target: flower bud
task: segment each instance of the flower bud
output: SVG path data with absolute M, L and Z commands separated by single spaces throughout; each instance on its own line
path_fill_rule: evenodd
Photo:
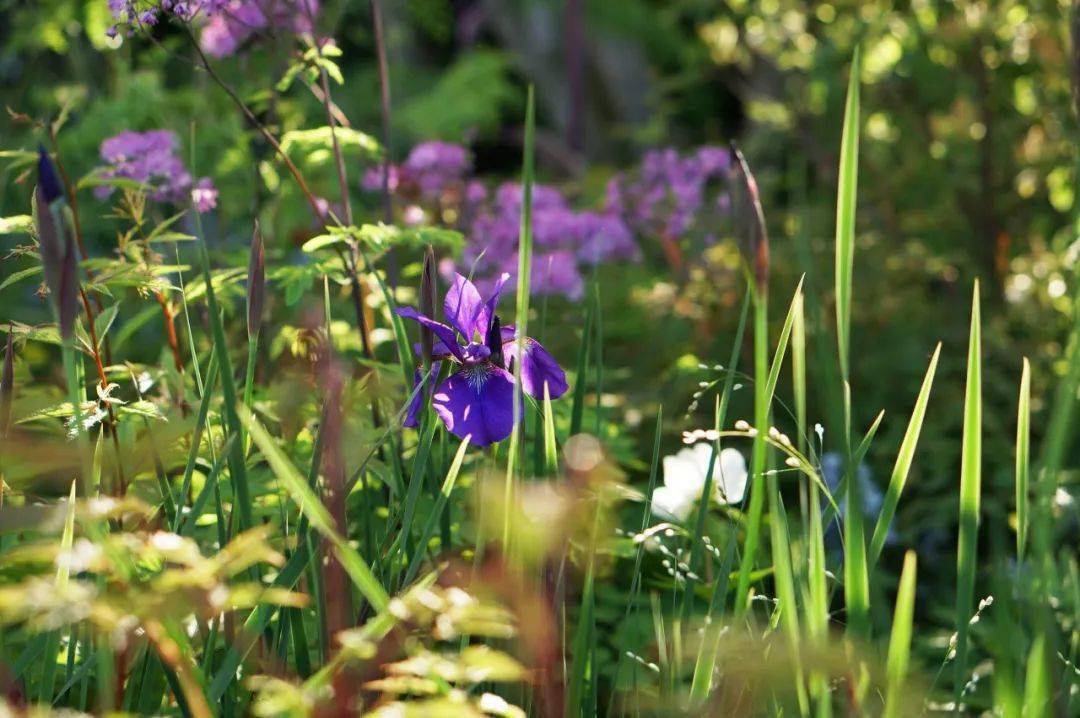
M 64 196 L 63 187 L 52 161 L 44 147 L 39 144 L 38 157 L 38 184 L 41 188 L 47 205 Z
M 42 261 L 46 285 L 53 301 L 62 339 L 67 340 L 73 335 L 75 319 L 78 311 L 78 286 L 76 250 L 62 222 L 62 215 L 50 205 L 45 186 L 39 183 L 35 189 L 36 210 L 35 215 L 39 244 L 39 250 Z
M 486 338 L 486 344 L 490 352 L 489 360 L 495 365 L 501 368 L 505 368 L 502 348 L 501 323 L 497 314 L 492 319 Z
M 256 220 L 250 249 L 248 269 L 247 302 L 247 327 L 249 338 L 257 337 L 261 328 L 262 318 L 265 297 L 265 268 L 264 245 L 258 221 Z
M 748 259 L 752 264 L 757 291 L 763 294 L 767 289 L 770 267 L 769 241 L 762 208 L 759 189 L 755 179 L 742 152 L 732 142 L 731 149 L 736 160 L 734 167 L 745 189 L 748 208 L 748 240 L 747 251 Z

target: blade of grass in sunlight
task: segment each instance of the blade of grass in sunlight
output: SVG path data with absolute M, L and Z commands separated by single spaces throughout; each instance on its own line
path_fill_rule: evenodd
M 813 649 L 818 650 L 823 646 L 828 627 L 828 594 L 820 490 L 815 482 L 807 478 L 805 483 L 807 500 L 804 539 L 806 546 L 805 570 L 806 592 L 804 611 L 807 632 Z M 796 412 L 797 448 L 805 455 L 809 447 L 806 411 L 806 323 L 804 294 L 797 295 L 792 334 L 792 382 Z M 816 672 L 810 672 L 810 698 L 816 703 L 816 715 L 821 718 L 831 715 L 831 697 L 826 676 Z
M 1051 679 L 1050 670 L 1047 664 L 1047 651 L 1045 635 L 1039 632 L 1033 643 L 1027 659 L 1023 701 L 1023 716 L 1041 716 L 1048 715 L 1048 709 L 1051 698 Z
M 969 626 L 974 598 L 981 486 L 982 422 L 981 378 L 981 331 L 979 285 L 977 280 L 974 285 L 967 365 L 961 462 L 959 528 L 957 558 L 956 615 L 956 648 L 954 686 L 954 699 L 959 703 L 968 678 Z
M 917 563 L 916 552 L 908 551 L 905 556 L 893 617 L 893 623 L 889 643 L 886 672 L 887 676 L 887 688 L 884 714 L 884 718 L 898 718 L 901 714 L 901 707 L 904 703 L 902 693 L 908 670 L 912 637 Z
M 1017 561 L 1022 563 L 1024 558 L 1028 531 L 1029 509 L 1030 423 L 1030 365 L 1028 359 L 1024 357 L 1018 401 L 1015 459 L 1015 494 L 1017 527 L 1016 528 L 1016 551 Z
M 556 440 L 555 426 L 550 395 L 549 386 L 545 382 L 544 387 L 543 414 L 543 424 L 544 468 L 546 475 L 554 476 L 558 469 L 558 448 Z
M 753 443 L 750 476 L 748 480 L 750 495 L 747 530 L 742 559 L 740 563 L 734 608 L 736 617 L 742 616 L 748 606 L 749 590 L 759 537 L 765 500 L 765 476 L 767 453 L 766 439 L 770 426 L 769 412 L 794 321 L 794 300 L 789 308 L 774 355 L 771 368 L 767 368 L 767 332 L 767 304 L 764 297 L 759 295 L 755 302 L 754 314 L 755 360 L 755 434 Z M 801 295 L 801 280 L 795 291 L 795 296 Z
M 431 513 L 422 531 L 416 550 L 411 559 L 410 564 L 403 581 L 403 585 L 408 585 L 416 575 L 426 555 L 426 547 L 435 531 L 435 527 L 444 510 L 455 485 L 469 442 L 468 437 L 461 442 L 448 471 Z M 445 545 L 442 550 L 446 550 Z
M 519 233 L 515 328 L 516 356 L 524 358 L 529 308 L 532 256 L 532 198 L 534 177 L 535 109 L 534 88 L 530 84 L 527 95 L 523 153 L 521 222 Z M 522 386 L 522 361 L 514 361 L 513 426 L 508 447 L 508 453 L 504 497 L 505 512 L 502 537 L 502 545 L 506 551 L 511 537 L 510 522 L 512 512 L 509 510 L 514 492 L 518 457 L 521 452 L 523 399 Z
M 869 555 L 869 564 L 871 571 L 876 564 L 884 547 L 886 539 L 911 467 L 921 431 L 941 349 L 939 342 L 930 361 L 897 456 L 881 510 L 872 536 Z
M 389 602 L 389 597 L 364 560 L 334 528 L 334 522 L 329 512 L 291 462 L 273 440 L 259 421 L 246 407 L 240 407 L 238 414 L 240 419 L 277 478 L 282 484 L 312 527 L 332 544 L 335 554 L 356 586 L 376 611 L 384 611 Z
M 839 360 L 843 379 L 847 380 L 849 376 L 849 350 L 854 254 L 854 241 L 860 125 L 860 51 L 856 48 L 851 64 L 842 131 L 836 213 L 835 264 L 835 304 Z
M 866 636 L 869 631 L 869 574 L 867 561 L 862 494 L 858 479 L 858 467 L 861 462 L 861 452 L 852 453 L 850 448 L 851 426 L 851 385 L 845 380 L 844 385 L 844 436 L 846 447 L 843 537 L 844 543 L 843 580 L 845 607 L 847 618 L 846 630 L 857 636 Z M 881 412 L 863 443 L 867 446 L 883 415 Z
M 218 359 L 225 421 L 231 433 L 242 435 L 242 428 L 237 411 L 238 398 L 226 333 L 222 322 L 221 311 L 216 299 L 208 251 L 200 220 L 195 212 L 195 224 L 198 237 L 197 249 L 206 289 L 206 296 L 213 343 Z M 252 497 L 247 476 L 242 442 L 235 442 L 229 455 L 229 472 L 235 490 L 234 511 L 238 511 L 240 531 L 254 526 Z

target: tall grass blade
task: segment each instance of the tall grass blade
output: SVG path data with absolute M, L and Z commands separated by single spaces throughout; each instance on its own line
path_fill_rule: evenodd
M 206 295 L 214 347 L 218 361 L 225 419 L 229 432 L 242 436 L 242 428 L 237 409 L 238 397 L 231 360 L 229 354 L 228 342 L 215 292 L 207 247 L 201 224 L 196 213 L 196 229 L 199 237 L 198 246 L 199 259 L 206 287 Z M 252 499 L 247 477 L 243 442 L 234 442 L 229 457 L 229 471 L 236 493 L 234 511 L 238 511 L 240 531 L 254 526 Z
M 274 474 L 284 487 L 312 527 L 332 544 L 336 556 L 353 582 L 376 611 L 384 611 L 389 602 L 389 596 L 364 560 L 334 528 L 334 521 L 330 513 L 295 467 L 274 441 L 258 419 L 246 407 L 240 406 L 239 417 L 255 444 L 259 448 Z
M 854 254 L 854 231 L 855 225 L 860 123 L 860 53 L 857 47 L 851 65 L 844 115 L 841 146 L 836 215 L 835 280 L 835 303 L 839 360 L 843 379 L 847 380 L 849 376 L 849 350 Z
M 790 307 L 774 354 L 771 368 L 767 368 L 767 302 L 762 294 L 755 299 L 754 318 L 755 352 L 755 427 L 757 432 L 754 438 L 751 460 L 751 474 L 749 478 L 750 502 L 746 538 L 739 570 L 735 601 L 735 616 L 742 616 L 748 605 L 748 593 L 759 541 L 765 498 L 765 477 L 770 407 L 793 326 L 796 306 L 794 299 Z M 802 280 L 794 291 L 796 297 L 802 293 Z
M 981 331 L 979 285 L 977 279 L 974 285 L 965 394 L 961 465 L 959 529 L 957 562 L 956 621 L 956 649 L 954 687 L 954 698 L 959 705 L 968 676 L 969 628 L 974 598 L 981 486 L 981 435 L 982 413 L 981 390 Z
M 908 551 L 905 556 L 894 613 L 886 666 L 887 688 L 885 703 L 884 718 L 899 718 L 902 714 L 901 708 L 904 704 L 903 689 L 908 670 L 912 637 L 917 564 L 916 552 Z
M 532 261 L 532 199 L 534 175 L 535 109 L 534 89 L 530 84 L 527 97 L 523 153 L 521 222 L 519 231 L 515 331 L 518 358 L 525 356 L 525 343 L 527 335 Z M 521 452 L 523 399 L 521 379 L 522 363 L 518 360 L 514 363 L 513 426 L 509 444 L 504 496 L 505 512 L 502 539 L 504 550 L 509 546 L 510 534 L 511 501 L 513 497 L 518 458 Z
M 1015 494 L 1017 526 L 1016 531 L 1016 553 L 1018 562 L 1023 562 L 1027 542 L 1029 514 L 1030 424 L 1030 365 L 1028 359 L 1024 357 L 1018 403 L 1015 460 Z
M 426 555 L 426 547 L 432 536 L 452 492 L 462 465 L 469 442 L 467 437 L 460 444 L 445 478 L 433 509 L 423 529 L 415 552 L 411 559 L 410 564 L 403 580 L 404 585 L 408 585 L 416 575 L 423 560 Z M 448 548 L 444 544 L 443 551 Z
M 918 395 L 893 468 L 889 484 L 871 541 L 869 557 L 871 571 L 879 558 L 884 545 L 912 464 L 921 431 L 941 349 L 940 341 L 933 354 Z

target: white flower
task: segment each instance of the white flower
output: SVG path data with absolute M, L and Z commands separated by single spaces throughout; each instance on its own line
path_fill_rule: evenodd
M 664 485 L 655 489 L 652 499 L 654 513 L 681 521 L 687 517 L 695 501 L 700 499 L 705 484 L 712 447 L 710 443 L 704 442 L 684 449 L 663 459 Z M 747 476 L 746 462 L 741 453 L 732 447 L 722 450 L 713 465 L 713 486 L 712 499 L 719 504 L 729 504 L 741 501 L 745 491 Z

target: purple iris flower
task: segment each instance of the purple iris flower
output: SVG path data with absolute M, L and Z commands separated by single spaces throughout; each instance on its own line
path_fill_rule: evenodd
M 495 311 L 503 288 L 509 277 L 508 273 L 500 276 L 486 302 L 474 284 L 460 274 L 457 274 L 444 302 L 445 325 L 408 307 L 400 308 L 397 314 L 416 321 L 436 335 L 432 356 L 436 366 L 431 377 L 437 376 L 442 362 L 449 361 L 456 369 L 432 391 L 432 407 L 449 431 L 460 439 L 470 435 L 472 445 L 485 446 L 503 440 L 511 434 L 514 424 L 514 362 L 519 360 L 513 325 L 502 326 Z M 525 337 L 521 359 L 522 392 L 538 399 L 543 399 L 545 383 L 552 399 L 562 396 L 568 388 L 564 372 L 550 354 L 535 340 Z M 417 416 L 425 400 L 426 390 L 420 390 L 408 409 L 405 426 L 417 427 Z M 415 375 L 416 385 L 422 381 L 422 375 L 418 370 Z M 524 415 L 519 403 L 518 418 Z

